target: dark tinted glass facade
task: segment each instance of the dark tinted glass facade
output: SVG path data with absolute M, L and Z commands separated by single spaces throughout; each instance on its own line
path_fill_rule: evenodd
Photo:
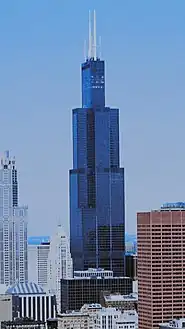
M 70 227 L 71 251 L 75 270 L 83 270 L 92 267 L 99 267 L 113 270 L 115 275 L 123 275 L 124 271 L 124 250 L 125 216 L 124 193 L 124 169 L 120 168 L 119 157 L 119 110 L 114 108 L 105 107 L 105 84 L 104 61 L 100 60 L 88 59 L 82 66 L 82 108 L 73 109 L 73 168 L 70 172 Z
M 114 293 L 119 293 L 125 295 L 129 295 L 132 291 L 132 278 L 117 277 L 112 278 L 106 278 L 98 279 L 94 278 L 88 279 L 61 279 L 61 313 L 70 310 L 79 310 L 85 304 L 100 303 L 101 295 L 101 291 L 108 291 Z
M 134 280 L 137 280 L 137 255 L 135 254 L 126 254 L 125 257 L 125 265 L 126 271 L 125 269 L 126 275 L 126 276 L 130 277 Z

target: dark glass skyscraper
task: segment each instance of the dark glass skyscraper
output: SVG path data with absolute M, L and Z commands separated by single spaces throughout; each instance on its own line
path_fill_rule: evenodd
M 125 229 L 125 211 L 124 188 L 124 168 L 120 168 L 119 155 L 119 109 L 105 106 L 105 65 L 103 60 L 96 56 L 95 25 L 95 18 L 94 21 L 94 33 L 92 37 L 90 28 L 89 47 L 89 53 L 87 59 L 82 65 L 82 107 L 73 109 L 73 168 L 70 172 L 70 231 L 71 251 L 75 270 L 81 270 L 93 267 L 99 267 L 113 270 L 115 275 L 123 275 L 124 271 Z

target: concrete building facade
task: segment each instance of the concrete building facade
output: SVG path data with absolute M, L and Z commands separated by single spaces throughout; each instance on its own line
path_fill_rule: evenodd
M 30 282 L 34 282 L 45 289 L 47 289 L 48 285 L 48 258 L 50 247 L 50 238 L 47 236 L 38 236 L 36 237 L 29 237 L 28 240 L 28 277 Z
M 74 311 L 63 314 L 58 314 L 58 329 L 67 329 L 65 328 L 72 329 L 138 329 L 138 317 L 136 311 L 128 311 L 122 312 L 114 308 L 105 308 L 98 304 L 85 304 L 78 312 Z
M 57 303 L 57 307 L 59 311 L 60 309 L 61 293 L 61 279 L 65 279 L 72 278 L 73 276 L 73 262 L 71 257 L 69 240 L 67 236 L 60 225 L 58 225 L 56 232 L 51 238 L 50 243 L 50 248 L 48 256 L 48 286 L 49 292 L 54 294 L 56 295 Z

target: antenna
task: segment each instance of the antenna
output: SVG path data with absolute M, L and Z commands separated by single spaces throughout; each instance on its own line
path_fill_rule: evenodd
M 94 15 L 93 30 L 93 56 L 95 61 L 97 56 L 96 53 L 96 49 L 97 51 L 96 47 L 97 49 L 96 38 L 96 12 L 94 9 Z
M 99 52 L 98 57 L 101 58 L 101 36 L 99 36 Z
M 97 60 L 97 48 L 98 48 L 100 48 L 100 43 L 97 47 L 96 32 L 96 12 L 94 9 L 93 14 L 93 26 L 92 25 L 91 12 L 89 9 L 89 33 L 88 50 L 88 54 L 87 58 L 90 59 Z M 86 44 L 84 44 L 84 56 L 86 60 Z M 93 31 L 92 28 L 92 26 L 93 27 Z M 101 40 L 100 41 L 101 43 Z
M 88 56 L 89 60 L 92 56 L 92 41 L 91 26 L 91 11 L 89 11 L 89 41 Z
M 86 40 L 84 40 L 84 58 L 86 62 L 87 56 L 87 52 L 86 54 L 87 47 Z

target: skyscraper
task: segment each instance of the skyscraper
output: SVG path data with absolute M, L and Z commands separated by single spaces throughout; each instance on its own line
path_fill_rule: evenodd
M 48 258 L 50 247 L 50 237 L 48 236 L 34 236 L 28 238 L 28 278 L 30 282 L 32 282 L 36 283 L 44 289 L 48 287 Z
M 161 209 L 149 212 L 138 213 L 137 217 L 138 251 L 138 292 L 139 298 L 138 303 L 139 329 L 155 329 L 159 328 L 159 323 L 164 322 L 180 317 L 184 317 L 185 313 L 185 203 L 177 203 L 173 204 L 164 204 Z
M 50 244 L 50 248 L 48 256 L 48 287 L 50 292 L 56 295 L 57 304 L 58 310 L 60 309 L 61 289 L 61 282 L 60 284 L 61 279 L 65 279 L 73 277 L 73 264 L 70 252 L 70 248 L 68 238 L 64 232 L 61 226 L 62 225 L 58 225 L 56 233 L 51 237 Z
M 94 267 L 99 267 L 113 270 L 115 275 L 122 275 L 124 272 L 124 241 L 125 227 L 124 168 L 120 168 L 119 151 L 119 109 L 105 106 L 105 63 L 97 53 L 96 40 L 96 31 L 95 12 L 94 15 L 93 34 L 91 30 L 91 17 L 89 20 L 89 46 L 88 55 L 85 61 L 82 65 L 82 107 L 73 109 L 73 168 L 70 172 L 70 231 L 71 251 L 75 270 L 82 270 Z
M 10 158 L 8 150 L 1 160 L 0 169 L 0 283 L 9 285 L 14 283 L 17 281 L 22 282 L 26 282 L 28 278 L 27 244 L 27 206 L 20 207 L 18 197 L 18 183 L 15 159 Z

